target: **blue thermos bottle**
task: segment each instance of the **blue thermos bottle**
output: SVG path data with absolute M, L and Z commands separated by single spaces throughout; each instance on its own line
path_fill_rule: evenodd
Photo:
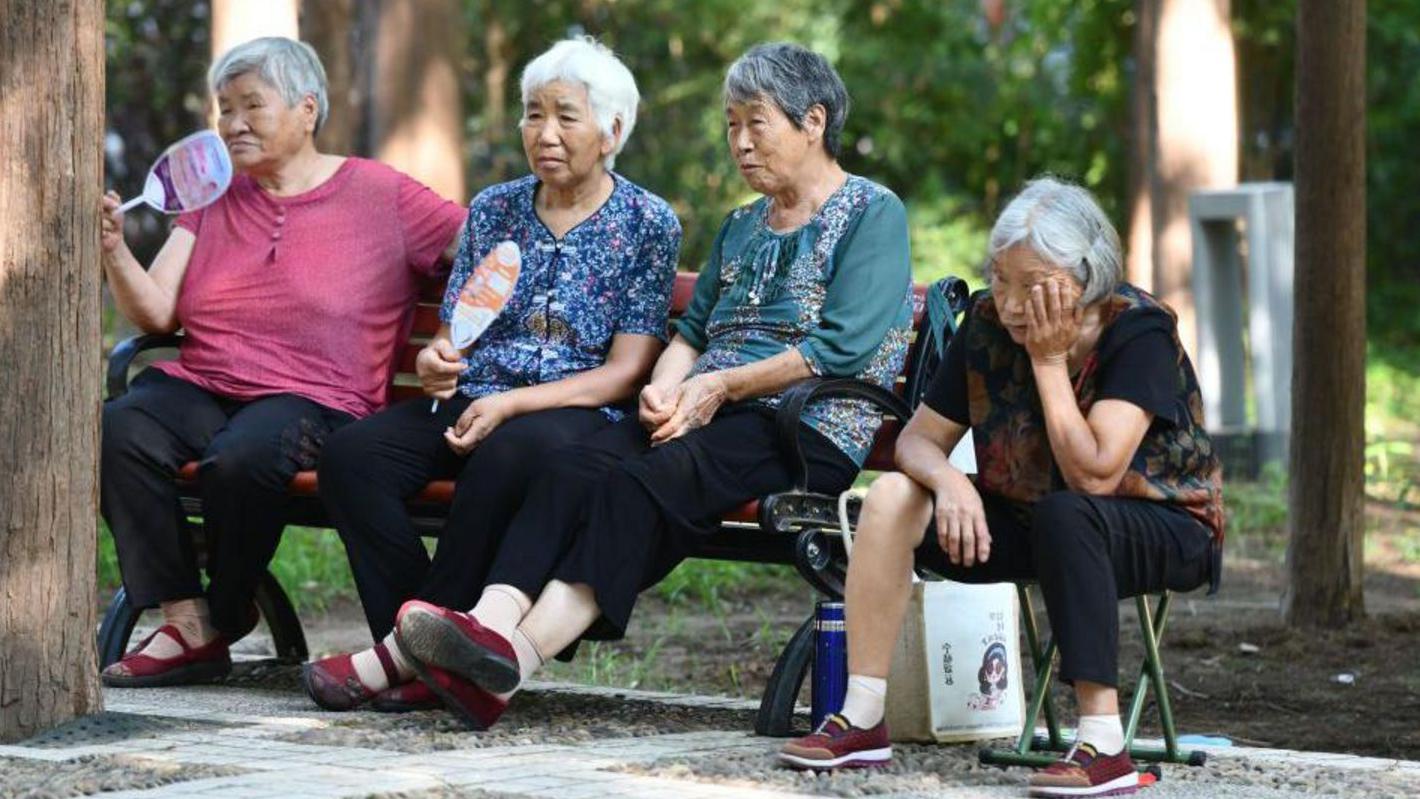
M 844 622 L 844 603 L 837 601 L 820 601 L 816 604 L 814 625 L 815 641 L 811 691 L 811 728 L 816 729 L 825 717 L 841 711 L 848 679 L 847 668 L 846 637 Z

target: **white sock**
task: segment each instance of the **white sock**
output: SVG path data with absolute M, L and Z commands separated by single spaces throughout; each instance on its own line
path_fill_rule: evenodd
M 883 720 L 887 685 L 886 679 L 850 674 L 847 689 L 841 714 L 847 719 L 852 726 L 869 730 Z
M 1102 755 L 1115 755 L 1122 751 L 1124 744 L 1124 735 L 1120 717 L 1115 713 L 1105 715 L 1088 715 L 1079 717 L 1076 739 L 1077 743 L 1088 743 Z
M 474 608 L 468 614 L 481 624 L 506 638 L 511 639 L 514 631 L 532 606 L 531 598 L 513 586 L 502 584 L 497 584 L 486 587 Z
M 352 665 L 360 682 L 373 691 L 382 691 L 392 686 L 375 649 L 371 647 L 352 655 Z M 401 684 L 413 678 L 414 671 L 407 658 L 399 647 L 393 631 L 382 640 L 390 656 Z
M 510 638 L 518 663 L 520 675 L 519 687 L 544 664 L 545 660 L 536 643 L 523 629 L 517 628 L 512 631 Z M 495 695 L 506 701 L 519 689 L 515 687 L 512 691 Z

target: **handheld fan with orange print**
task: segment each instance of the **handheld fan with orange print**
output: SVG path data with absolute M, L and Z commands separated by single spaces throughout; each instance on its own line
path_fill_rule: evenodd
M 484 333 L 501 312 L 512 295 L 521 271 L 521 253 L 517 243 L 510 241 L 503 241 L 493 248 L 473 270 L 462 289 L 451 322 L 451 337 L 453 345 L 460 351 L 467 349 Z M 439 400 L 435 399 L 431 407 L 431 413 L 437 410 Z

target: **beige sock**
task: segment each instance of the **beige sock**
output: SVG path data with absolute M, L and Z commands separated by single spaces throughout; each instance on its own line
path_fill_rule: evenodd
M 503 584 L 495 584 L 486 587 L 476 605 L 468 613 L 481 624 L 506 638 L 511 639 L 514 631 L 532 606 L 532 599 L 514 586 Z
M 512 631 L 510 638 L 518 663 L 520 675 L 519 687 L 545 663 L 545 659 L 534 639 L 520 627 Z M 515 688 L 511 691 L 495 695 L 506 702 L 519 688 Z
M 375 649 L 371 647 L 352 655 L 352 665 L 360 682 L 373 691 L 377 692 L 389 688 L 391 684 Z M 399 679 L 399 685 L 413 679 L 414 671 L 407 658 L 399 647 L 393 631 L 382 640 L 393 662 Z

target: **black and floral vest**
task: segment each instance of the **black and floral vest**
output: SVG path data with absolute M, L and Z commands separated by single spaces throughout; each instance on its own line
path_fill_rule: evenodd
M 987 290 L 973 295 L 966 324 L 959 333 L 966 336 L 968 406 L 975 445 L 979 487 L 1017 501 L 1034 502 L 1053 491 L 1067 489 L 1051 453 L 1040 400 L 1027 351 L 1011 339 Z M 1221 463 L 1203 426 L 1202 398 L 1194 370 L 1178 339 L 1175 312 L 1145 291 L 1125 283 L 1103 302 L 1101 342 L 1105 341 L 1112 326 L 1127 314 L 1151 314 L 1172 334 L 1178 355 L 1175 420 L 1154 418 L 1114 495 L 1161 501 L 1180 506 L 1211 530 L 1215 544 L 1220 546 L 1224 532 Z M 1081 413 L 1087 415 L 1096 398 L 1100 350 L 1098 343 L 1071 379 Z

